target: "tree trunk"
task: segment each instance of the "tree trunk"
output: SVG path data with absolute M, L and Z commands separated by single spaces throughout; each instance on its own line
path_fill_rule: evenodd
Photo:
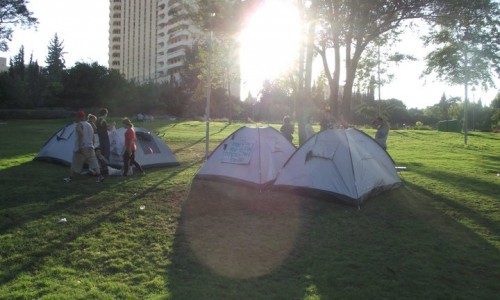
M 335 112 L 339 112 L 339 100 L 340 78 L 340 72 L 341 68 L 340 61 L 340 27 L 336 26 L 333 30 L 333 37 L 334 59 L 334 70 L 332 83 L 330 91 L 330 99 L 331 113 L 333 117 Z M 340 10 L 336 1 L 333 5 L 333 16 L 334 20 L 340 20 Z
M 304 96 L 302 102 L 303 108 L 300 116 L 298 116 L 299 128 L 299 145 L 301 145 L 306 141 L 305 126 L 306 122 L 310 115 L 312 110 L 311 92 L 312 78 L 312 64 L 313 60 L 314 44 L 315 22 L 311 21 L 309 25 L 307 36 L 305 67 L 304 91 L 303 96 Z
M 351 115 L 352 91 L 353 86 L 357 69 L 361 55 L 366 47 L 367 43 L 361 43 L 359 40 L 356 44 L 354 53 L 351 58 L 351 42 L 347 43 L 346 50 L 346 80 L 342 100 L 342 112 L 343 116 L 350 119 Z

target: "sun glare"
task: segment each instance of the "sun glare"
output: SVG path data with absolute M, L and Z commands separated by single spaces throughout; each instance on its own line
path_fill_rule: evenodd
M 249 91 L 255 97 L 262 86 L 263 81 L 267 79 L 271 80 L 276 78 L 286 70 L 291 67 L 293 62 L 298 55 L 299 49 L 300 27 L 300 20 L 297 8 L 293 5 L 291 0 L 266 0 L 256 12 L 249 22 L 246 28 L 241 33 L 241 96 L 243 101 L 248 96 Z

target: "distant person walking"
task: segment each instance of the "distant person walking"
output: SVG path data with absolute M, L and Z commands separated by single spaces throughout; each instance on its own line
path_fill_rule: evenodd
M 283 119 L 283 123 L 280 129 L 280 131 L 286 139 L 288 139 L 291 143 L 293 140 L 294 127 L 291 123 L 290 117 L 289 116 L 285 116 Z
M 96 116 L 92 114 L 88 114 L 87 121 L 92 127 L 95 135 L 96 133 L 97 135 L 97 129 L 96 124 L 97 118 Z
M 339 118 L 336 122 L 335 127 L 339 129 L 347 129 L 349 127 L 348 124 L 348 123 L 344 118 L 343 114 L 341 114 Z
M 94 138 L 93 140 L 95 152 L 101 172 L 101 174 L 106 175 L 108 172 L 108 168 L 109 162 L 103 155 L 101 149 L 100 140 L 99 135 L 97 131 L 97 127 L 96 123 L 98 119 L 95 115 L 89 113 L 88 118 L 88 122 L 92 127 L 94 131 Z M 108 139 L 109 141 L 109 136 Z
M 106 108 L 102 108 L 99 113 L 99 117 L 96 122 L 97 132 L 99 139 L 99 146 L 101 154 L 109 161 L 110 151 L 110 141 L 108 131 L 108 125 L 106 120 L 107 114 L 108 116 L 108 111 Z
M 372 123 L 372 124 L 377 130 L 375 136 L 375 141 L 385 150 L 387 149 L 387 145 L 386 143 L 388 136 L 390 128 L 388 123 L 381 117 L 377 117 Z
M 308 117 L 307 121 L 305 125 L 305 134 L 306 140 L 313 136 L 315 133 L 315 132 L 312 126 L 312 117 Z
M 76 116 L 77 118 L 77 122 L 75 128 L 77 135 L 74 146 L 70 172 L 70 176 L 64 178 L 64 182 L 71 182 L 76 174 L 81 174 L 83 166 L 86 162 L 89 166 L 89 169 L 92 174 L 97 176 L 97 182 L 101 182 L 105 179 L 101 174 L 95 153 L 94 146 L 94 131 L 91 124 L 85 120 L 85 114 L 83 111 L 79 111 Z
M 322 115 L 319 124 L 320 122 L 320 132 L 329 129 L 333 128 L 332 127 L 331 117 L 328 111 L 324 111 Z
M 123 176 L 127 176 L 130 164 L 132 164 L 140 171 L 142 175 L 146 175 L 142 167 L 139 163 L 135 161 L 136 143 L 135 144 L 136 136 L 133 124 L 128 118 L 124 118 L 122 122 L 126 129 L 125 135 L 125 151 L 123 157 L 124 168 L 123 172 Z

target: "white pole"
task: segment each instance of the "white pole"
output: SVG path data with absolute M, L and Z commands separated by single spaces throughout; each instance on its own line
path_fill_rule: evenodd
M 464 144 L 467 145 L 468 129 L 468 120 L 467 116 L 468 100 L 468 62 L 467 45 L 465 45 L 466 49 L 465 54 L 464 52 L 465 66 L 465 76 L 464 91 L 465 95 L 464 106 L 464 122 L 463 126 L 464 130 Z
M 205 159 L 208 159 L 209 153 L 209 131 L 210 113 L 210 109 L 211 87 L 211 82 L 212 76 L 211 71 L 211 67 L 212 45 L 212 30 L 210 27 L 210 31 L 208 47 L 208 74 L 207 78 L 206 105 L 205 113 L 206 117 L 206 136 L 205 155 Z
M 472 107 L 472 131 L 475 131 L 475 87 L 473 86 L 471 90 L 472 92 L 473 99 L 471 100 L 473 100 Z
M 380 72 L 381 74 L 380 65 L 380 43 L 378 46 L 378 58 L 377 69 L 378 79 L 377 77 L 378 83 L 378 116 L 380 116 L 381 97 L 381 85 Z

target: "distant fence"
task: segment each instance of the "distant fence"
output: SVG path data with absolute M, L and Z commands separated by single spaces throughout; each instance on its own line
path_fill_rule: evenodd
M 461 132 L 462 130 L 462 126 L 461 122 L 458 121 L 460 120 L 446 120 L 442 121 L 439 121 L 438 124 L 437 129 L 438 131 L 449 132 Z
M 74 116 L 74 111 L 66 110 L 67 109 L 59 109 L 0 109 L 0 119 L 59 119 L 70 118 Z

